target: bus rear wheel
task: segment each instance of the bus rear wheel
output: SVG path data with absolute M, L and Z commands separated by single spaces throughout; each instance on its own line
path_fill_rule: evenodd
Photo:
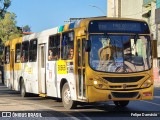
M 21 80 L 20 87 L 20 92 L 22 97 L 27 97 L 26 88 L 25 87 L 24 80 Z
M 128 105 L 129 103 L 129 101 L 114 101 L 114 104 L 118 107 L 124 107 Z
M 76 101 L 73 101 L 71 97 L 71 93 L 68 83 L 65 83 L 62 89 L 62 100 L 63 104 L 66 109 L 71 109 L 76 108 L 77 104 L 76 106 Z

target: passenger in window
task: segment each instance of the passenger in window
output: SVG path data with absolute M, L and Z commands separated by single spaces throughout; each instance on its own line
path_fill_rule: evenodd
M 98 70 L 106 71 L 110 71 L 109 70 L 108 68 L 110 67 L 108 67 L 110 63 L 112 50 L 112 47 L 110 43 L 110 39 L 109 38 L 105 39 L 107 38 L 102 38 L 101 43 L 102 43 L 102 47 L 100 48 L 98 52 L 99 60 L 100 60 L 99 63 Z
M 23 50 L 21 58 L 21 62 L 25 62 L 25 50 Z
M 17 55 L 16 62 L 20 62 L 20 53 L 17 53 Z
M 26 61 L 24 60 L 24 56 L 21 56 L 21 62 L 22 62 Z
M 58 49 L 56 47 L 54 50 L 53 48 L 52 56 L 53 54 L 52 59 L 57 60 L 59 58 L 58 55 Z
M 73 56 L 74 52 L 73 48 L 70 48 L 69 50 L 68 59 L 73 59 Z
M 48 56 L 48 60 L 52 60 L 53 59 L 53 55 L 52 50 L 49 50 Z

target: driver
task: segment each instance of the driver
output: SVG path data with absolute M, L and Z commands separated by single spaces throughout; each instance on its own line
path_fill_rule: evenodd
M 110 39 L 102 38 L 101 42 L 102 44 L 102 48 L 99 49 L 98 53 L 100 61 L 100 63 L 98 69 L 101 70 L 106 71 L 106 69 L 107 65 L 110 60 L 111 56 L 111 50 Z

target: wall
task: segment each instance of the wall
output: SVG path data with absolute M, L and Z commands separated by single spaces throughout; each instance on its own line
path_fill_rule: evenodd
M 134 18 L 136 18 L 141 19 L 142 17 L 142 7 L 143 1 L 141 0 L 122 0 L 121 3 L 121 17 Z

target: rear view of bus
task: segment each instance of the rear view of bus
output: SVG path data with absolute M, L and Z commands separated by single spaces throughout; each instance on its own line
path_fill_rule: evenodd
M 142 21 L 129 19 L 121 20 L 117 19 L 113 20 L 100 20 L 90 20 L 88 23 L 88 39 L 86 47 L 88 53 L 86 57 L 87 57 L 86 72 L 85 76 L 86 80 L 86 91 L 89 102 L 104 101 L 113 100 L 116 106 L 127 106 L 130 100 L 151 100 L 153 97 L 153 79 L 152 70 L 151 41 L 149 28 L 146 22 Z

